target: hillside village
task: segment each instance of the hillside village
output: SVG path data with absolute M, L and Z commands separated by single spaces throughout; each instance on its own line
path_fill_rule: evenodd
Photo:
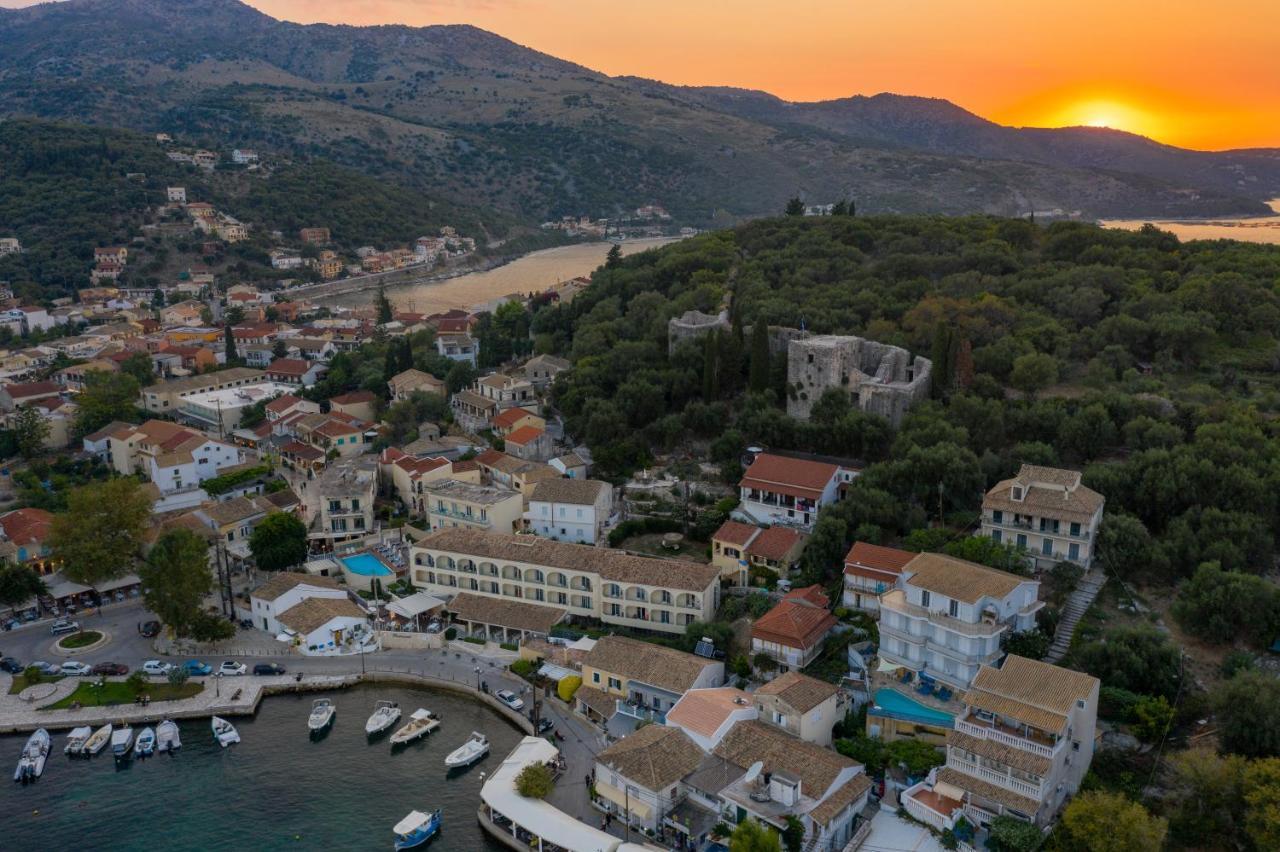
M 529 340 L 494 327 L 531 303 L 569 303 L 589 282 L 569 282 L 497 312 L 419 314 L 398 310 L 383 293 L 370 308 L 333 311 L 206 273 L 148 292 L 127 286 L 128 250 L 98 249 L 93 281 L 72 303 L 40 308 L 11 298 L 3 316 L 13 342 L 1 360 L 0 405 L 12 450 L 33 467 L 77 459 L 81 489 L 123 479 L 144 495 L 147 540 L 193 534 L 209 548 L 211 610 L 229 618 L 173 637 L 189 644 L 256 635 L 303 658 L 375 654 L 389 647 L 458 648 L 503 656 L 510 671 L 556 693 L 565 710 L 600 732 L 587 808 L 672 848 L 703 848 L 749 816 L 812 849 L 853 849 L 912 832 L 963 848 L 1022 825 L 1050 827 L 1081 786 L 1099 737 L 1099 679 L 1056 665 L 1097 588 L 1094 546 L 1106 497 L 1082 485 L 1080 472 L 1028 463 L 987 492 L 974 533 L 1004 554 L 1006 570 L 933 551 L 914 552 L 858 540 L 844 557 L 838 588 L 800 584 L 802 558 L 824 510 L 842 500 L 866 466 L 858 459 L 749 446 L 732 488 L 696 474 L 684 483 L 662 468 L 601 480 L 591 450 L 568 435 L 553 392 L 577 367 L 568 359 L 530 352 Z M 803 420 L 826 388 L 848 386 L 861 408 L 896 424 L 929 393 L 931 362 L 897 347 L 786 328 L 769 330 L 810 402 L 793 407 Z M 42 618 L 67 618 L 147 591 L 136 569 L 93 581 L 60 557 L 55 511 L 29 506 L 0 513 L 4 561 L 39 575 L 40 593 L 8 602 L 12 626 Z M 238 222 L 170 187 L 165 205 L 211 237 L 234 243 Z M 1069 569 L 1083 576 L 1068 616 L 1045 634 L 1043 582 Z M 669 320 L 672 350 L 718 333 L 727 319 L 695 312 Z M 447 234 L 422 241 L 390 262 L 468 247 Z M 300 260 L 319 269 L 334 256 L 322 249 Z M 327 242 L 320 227 L 299 234 L 309 247 Z M 867 742 L 891 755 L 867 765 Z

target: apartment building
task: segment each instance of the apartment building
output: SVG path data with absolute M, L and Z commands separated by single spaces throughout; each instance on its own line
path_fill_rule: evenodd
M 1026 549 L 1037 568 L 1048 568 L 1061 561 L 1073 562 L 1087 569 L 1092 564 L 1097 531 L 1102 521 L 1105 499 L 1102 495 L 1082 485 L 1081 472 L 1023 464 L 1014 478 L 1000 482 L 986 494 L 982 507 L 981 534 L 999 542 L 1013 544 Z
M 521 602 L 566 613 L 568 617 L 590 618 L 609 624 L 679 634 L 692 622 L 712 619 L 721 601 L 717 570 L 711 565 L 635 556 L 583 545 L 560 543 L 532 536 L 501 535 L 472 529 L 449 528 L 432 531 L 412 547 L 412 583 L 436 595 L 452 596 L 465 591 L 476 595 Z
M 912 552 L 856 541 L 844 559 L 842 603 L 846 608 L 854 608 L 869 612 L 879 612 L 879 596 L 901 586 L 902 570 L 917 554 Z
M 905 791 L 900 800 L 910 815 L 940 830 L 952 828 L 959 818 L 985 825 L 1004 814 L 1045 827 L 1080 786 L 1093 757 L 1100 682 L 1089 675 L 1010 654 L 999 668 L 983 666 L 963 699 L 964 711 L 957 717 L 946 741 L 947 763 L 931 771 L 929 778 Z
M 143 389 L 142 394 L 143 407 L 152 414 L 171 414 L 179 409 L 183 399 L 194 395 L 232 388 L 238 388 L 260 384 L 266 381 L 266 375 L 262 371 L 249 368 L 236 367 L 212 373 L 161 382 Z
M 377 485 L 377 460 L 373 457 L 366 456 L 342 460 L 327 468 L 318 481 L 307 486 L 317 490 L 320 509 L 308 538 L 323 544 L 332 545 L 355 538 L 361 538 L 376 531 L 377 525 L 374 516 L 374 502 Z
M 802 668 L 812 662 L 821 651 L 827 635 L 838 621 L 830 611 L 830 601 L 817 585 L 807 587 L 793 590 L 784 595 L 781 601 L 757 620 L 751 628 L 752 655 L 765 654 L 777 661 L 781 671 Z
M 529 510 L 524 516 L 528 523 L 529 530 L 545 538 L 582 543 L 595 544 L 601 540 L 612 511 L 612 488 L 608 483 L 594 480 L 549 479 L 538 482 L 533 488 L 529 502 Z
M 787 525 L 811 530 L 816 522 L 820 508 L 838 500 L 841 487 L 861 473 L 853 465 L 759 452 L 755 457 L 739 484 L 741 502 L 735 513 L 751 523 L 763 525 Z
M 1022 632 L 1035 627 L 1035 615 L 1045 605 L 1038 598 L 1039 582 L 937 553 L 919 553 L 902 568 L 903 585 L 880 596 L 879 625 L 881 644 L 879 651 L 881 661 L 925 674 L 960 689 L 967 689 L 982 666 L 995 664 L 1002 656 L 1001 639 L 1004 634 Z
M 425 484 L 420 489 L 422 503 L 431 529 L 464 528 L 507 534 L 518 531 L 522 527 L 523 499 L 518 492 L 450 479 L 443 479 Z

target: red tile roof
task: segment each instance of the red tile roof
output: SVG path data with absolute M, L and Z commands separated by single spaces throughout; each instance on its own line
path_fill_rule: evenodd
M 740 485 L 764 491 L 784 494 L 789 496 L 816 500 L 820 498 L 825 488 L 837 474 L 838 468 L 833 464 L 761 453 L 757 456 L 745 473 Z
M 40 382 L 7 384 L 3 387 L 12 399 L 19 399 L 56 394 L 61 392 L 61 386 L 54 382 L 44 381 Z
M 533 426 L 524 426 L 510 433 L 505 439 L 505 443 L 511 443 L 523 446 L 532 442 L 544 434 L 544 430 Z
M 0 515 L 0 528 L 4 531 L 5 537 L 14 543 L 21 545 L 42 543 L 49 534 L 53 516 L 50 512 L 36 508 L 22 508 Z
M 819 645 L 837 621 L 833 614 L 828 611 L 829 601 L 818 585 L 790 591 L 776 606 L 755 622 L 752 629 L 752 638 L 796 648 L 807 649 Z
M 491 421 L 492 425 L 497 428 L 509 428 L 513 426 L 522 418 L 528 416 L 534 416 L 528 410 L 518 407 L 505 410 L 494 416 Z
M 312 461 L 324 458 L 325 454 L 318 449 L 304 443 L 297 441 L 291 441 L 282 447 L 281 452 L 286 455 L 291 455 L 306 460 Z
M 781 560 L 789 554 L 796 544 L 806 539 L 804 534 L 788 528 L 779 526 L 775 526 L 761 532 L 747 547 L 748 554 L 762 557 L 769 560 Z
M 870 579 L 894 583 L 904 567 L 917 554 L 893 548 L 885 547 L 864 542 L 856 542 L 844 559 L 844 573 L 848 575 L 861 576 Z
M 302 399 L 290 394 L 285 394 L 268 403 L 265 407 L 265 410 L 275 413 L 282 413 L 287 411 L 295 405 L 303 401 Z
M 745 547 L 755 536 L 761 532 L 759 528 L 740 522 L 730 520 L 723 523 L 713 536 L 713 539 Z
M 280 358 L 273 361 L 267 368 L 268 373 L 275 374 L 296 376 L 300 377 L 304 375 L 310 370 L 311 366 L 310 362 L 299 359 Z
M 330 404 L 344 405 L 348 405 L 373 402 L 377 398 L 375 394 L 367 390 L 358 390 L 335 396 L 330 399 Z

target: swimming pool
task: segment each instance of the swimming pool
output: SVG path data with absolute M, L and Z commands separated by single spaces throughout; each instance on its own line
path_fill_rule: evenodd
M 367 577 L 380 577 L 391 576 L 394 572 L 371 554 L 361 553 L 353 556 L 344 557 L 340 560 L 346 570 L 357 575 Z
M 902 719 L 913 722 L 950 728 L 954 722 L 954 716 L 923 704 L 893 689 L 881 688 L 873 695 L 873 706 L 868 712 L 872 715 L 877 715 L 877 711 L 884 711 L 881 715 Z

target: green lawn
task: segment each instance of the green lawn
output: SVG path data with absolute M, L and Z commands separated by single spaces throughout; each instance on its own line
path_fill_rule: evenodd
M 60 700 L 40 709 L 44 710 L 67 709 L 76 701 L 83 707 L 129 705 L 135 702 L 135 693 L 129 685 L 122 681 L 108 681 L 101 688 L 94 686 L 94 682 L 86 681 L 79 684 L 74 692 Z M 144 694 L 148 694 L 153 702 L 189 698 L 198 694 L 205 688 L 200 683 L 185 683 L 177 685 L 166 683 L 151 683 L 144 689 Z
M 73 649 L 85 647 L 93 644 L 99 641 L 102 637 L 101 632 L 91 631 L 83 631 L 67 636 L 58 643 L 64 648 Z
M 50 683 L 62 679 L 62 675 L 40 675 L 34 680 L 27 680 L 25 674 L 16 674 L 13 679 L 9 694 L 17 694 L 30 686 L 42 683 Z

